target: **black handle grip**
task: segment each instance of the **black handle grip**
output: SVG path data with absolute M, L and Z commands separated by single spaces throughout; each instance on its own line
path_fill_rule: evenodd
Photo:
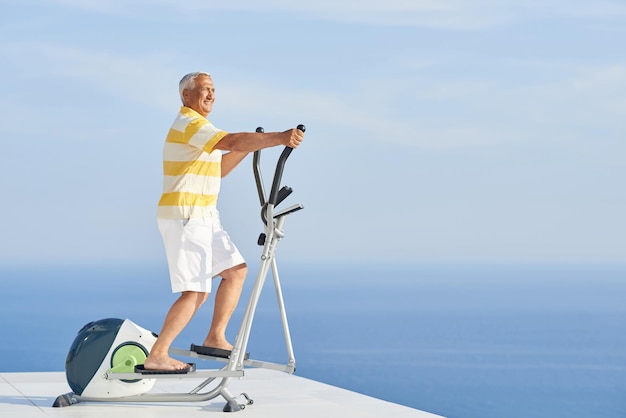
M 266 204 L 265 197 L 265 192 L 263 184 L 263 181 L 261 173 L 260 162 L 260 158 L 261 150 L 256 150 L 253 155 L 253 168 L 260 204 L 262 206 Z M 264 127 L 257 127 L 256 130 L 257 133 L 264 133 Z
M 287 159 L 293 150 L 293 148 L 289 147 L 285 147 L 279 158 L 276 169 L 268 202 L 269 203 L 275 206 L 278 200 L 278 194 L 283 171 L 285 163 Z M 296 128 L 305 133 L 306 128 L 304 124 L 299 124 Z

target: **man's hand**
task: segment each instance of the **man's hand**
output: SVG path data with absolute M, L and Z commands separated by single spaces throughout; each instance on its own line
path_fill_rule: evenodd
M 281 143 L 286 146 L 292 148 L 297 148 L 304 139 L 304 132 L 296 128 L 294 128 L 283 132 L 282 134 Z

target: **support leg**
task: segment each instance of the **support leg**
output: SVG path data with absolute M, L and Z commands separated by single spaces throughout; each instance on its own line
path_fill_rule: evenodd
M 227 402 L 223 409 L 223 412 L 236 412 L 245 409 L 246 405 L 250 405 L 253 404 L 253 400 L 245 393 L 240 394 L 245 398 L 246 403 L 239 403 L 235 397 L 229 392 L 227 388 L 222 388 L 220 394 L 225 398 Z

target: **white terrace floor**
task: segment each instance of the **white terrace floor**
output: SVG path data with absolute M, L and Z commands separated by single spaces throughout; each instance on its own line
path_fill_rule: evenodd
M 22 418 L 43 417 L 113 418 L 118 417 L 149 418 L 167 418 L 183 416 L 187 418 L 214 416 L 236 418 L 330 418 L 335 417 L 392 418 L 436 418 L 436 415 L 367 396 L 304 378 L 275 371 L 262 369 L 251 369 L 245 371 L 245 378 L 232 380 L 228 388 L 234 395 L 245 391 L 255 402 L 239 412 L 221 412 L 226 402 L 221 397 L 198 403 L 83 403 L 54 409 L 52 405 L 58 396 L 71 391 L 62 372 L 26 373 L 0 373 L 0 417 Z M 187 393 L 198 385 L 203 379 L 163 379 L 157 381 L 150 393 Z

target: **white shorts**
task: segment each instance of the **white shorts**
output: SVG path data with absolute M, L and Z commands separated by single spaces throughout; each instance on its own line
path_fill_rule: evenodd
M 221 224 L 218 211 L 214 210 L 210 217 L 183 219 L 157 219 L 158 227 L 164 242 L 170 275 L 172 292 L 176 293 L 185 291 L 210 292 L 213 278 L 229 268 L 245 263 L 244 259 Z

